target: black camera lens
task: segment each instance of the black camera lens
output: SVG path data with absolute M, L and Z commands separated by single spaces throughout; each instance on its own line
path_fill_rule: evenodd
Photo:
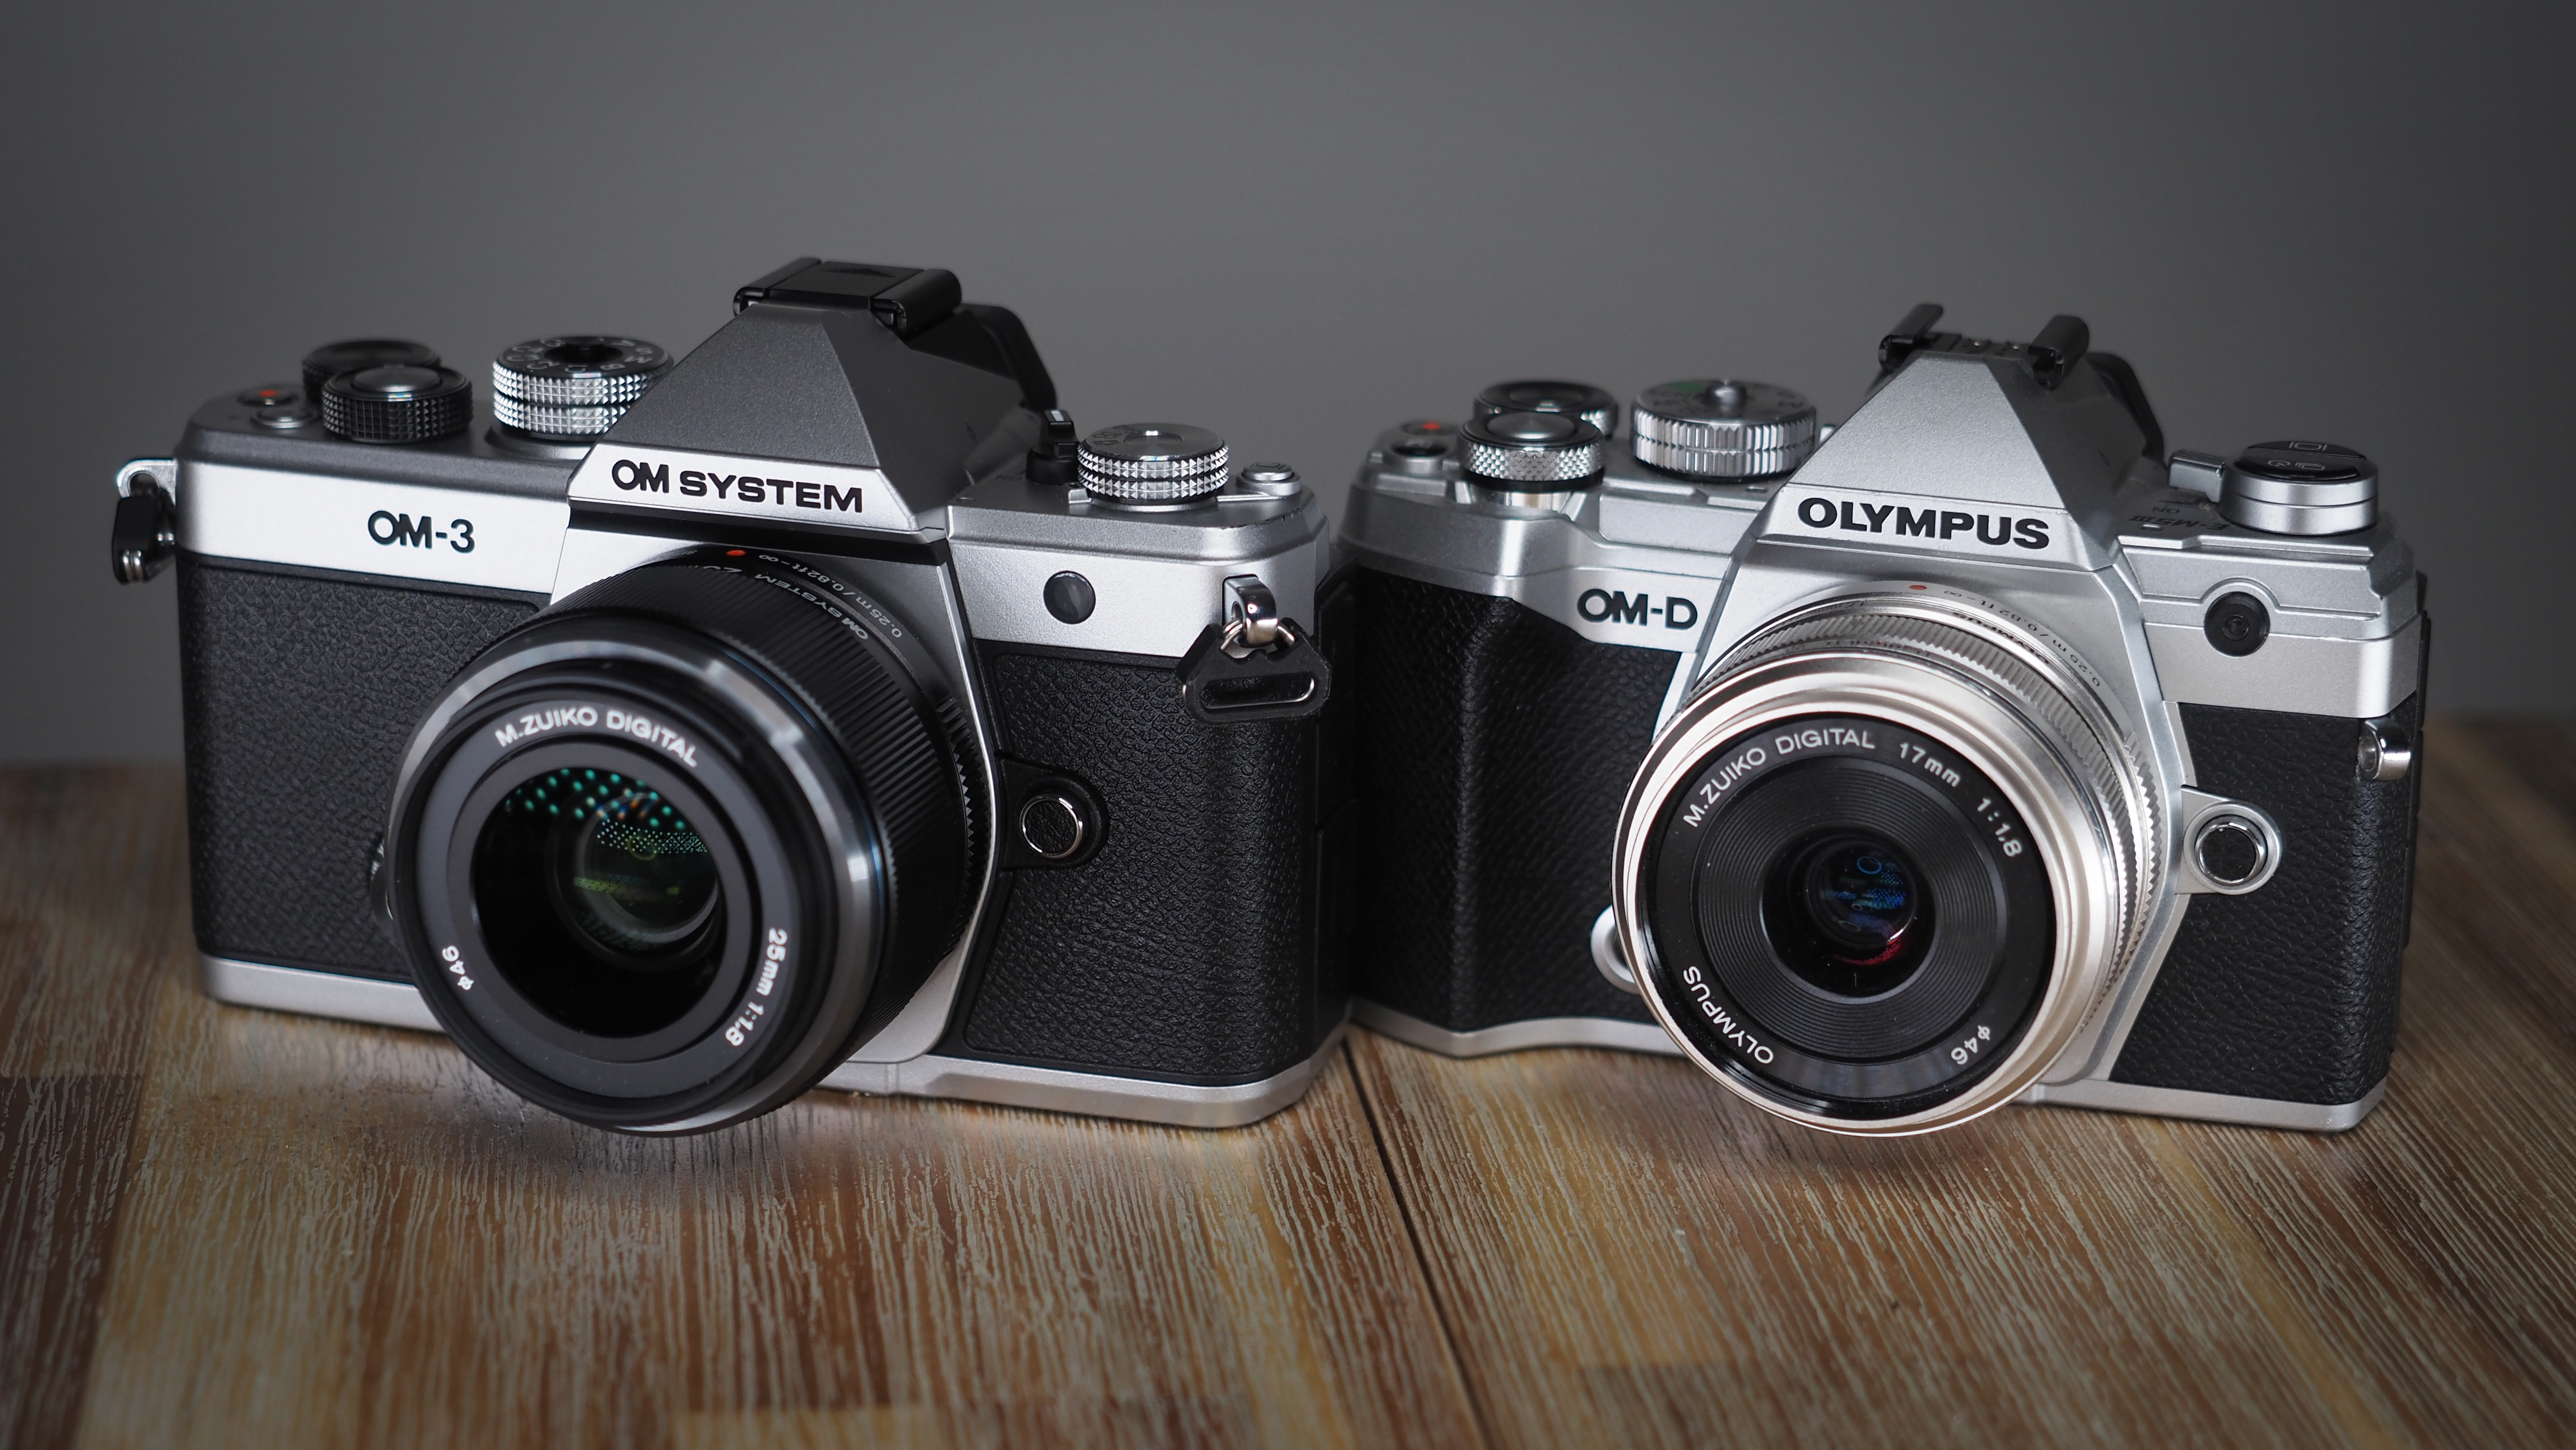
M 1765 928 L 1775 951 L 1792 971 L 1824 992 L 1855 998 L 1875 997 L 1901 985 L 1919 966 L 1934 932 L 1931 907 L 1920 875 L 1897 847 L 1877 837 L 1837 833 L 1778 852 L 1764 892 Z
M 475 842 L 471 871 L 486 942 L 503 974 L 553 1018 L 578 1030 L 605 1036 L 633 1036 L 670 1026 L 713 984 L 724 928 L 723 891 L 713 851 L 694 823 L 648 779 L 617 771 L 567 765 L 511 788 L 490 812 Z
M 810 563 L 754 551 L 710 548 L 611 577 L 551 607 L 470 663 L 416 733 L 385 845 L 390 904 L 425 1001 L 469 1057 L 524 1097 L 574 1119 L 631 1132 L 702 1131 L 760 1113 L 813 1086 L 919 987 L 964 931 L 992 814 L 977 755 L 931 657 L 888 610 Z

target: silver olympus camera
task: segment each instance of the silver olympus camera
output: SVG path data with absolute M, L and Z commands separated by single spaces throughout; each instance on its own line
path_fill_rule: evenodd
M 1555 693 L 1608 678 L 1587 647 L 1655 628 L 1654 604 L 1709 601 L 1679 649 L 1603 857 L 1613 918 L 1585 942 L 1601 976 L 1635 988 L 1671 1044 L 1731 1089 L 1774 1114 L 1835 1132 L 1894 1135 L 1950 1126 L 2014 1099 L 2324 1131 L 2353 1126 L 2383 1095 L 2410 904 L 2426 635 L 2422 579 L 2376 500 L 2376 468 L 2353 449 L 2293 439 L 2222 456 L 2167 451 L 2134 372 L 2062 316 L 2025 344 L 1940 333 L 1927 305 L 1883 340 L 1880 381 L 1862 407 L 1784 479 L 1732 485 L 1643 464 L 1513 498 L 1471 468 L 1430 467 L 1410 492 L 1373 464 L 1348 528 L 1361 571 L 1362 760 L 1397 726 L 1437 739 L 1439 726 L 1379 711 L 1376 692 L 1440 609 L 1479 620 L 1444 643 L 1471 656 L 1480 637 L 1517 640 L 1479 676 L 1494 687 L 1458 710 L 1461 764 L 1444 783 L 1485 853 L 1524 849 L 1489 829 L 1516 790 L 1561 822 L 1597 820 L 1585 756 L 1629 749 L 1648 667 L 1627 671 L 1613 731 L 1585 733 Z M 1614 1012 L 1524 1016 L 1481 1041 L 1407 1005 L 1465 1000 L 1522 959 L 1452 954 L 1444 999 L 1381 912 L 1403 884 L 1362 899 L 1355 959 L 1364 1020 L 1442 1046 L 1621 1040 Z M 1566 1001 L 1574 909 L 1558 910 L 1552 983 Z M 1482 869 L 1480 889 L 1534 882 L 1526 860 Z M 1546 746 L 1510 747 L 1515 712 L 1540 718 Z M 1496 780 L 1484 761 L 1540 759 L 1554 768 Z M 1650 441 L 1652 392 L 1640 399 L 1639 455 Z M 1481 600 L 1414 599 L 1427 587 Z
M 963 299 L 949 272 L 800 259 L 736 293 L 734 318 L 682 361 L 632 337 L 540 337 L 493 362 L 491 403 L 419 343 L 362 340 L 317 350 L 301 379 L 223 395 L 197 411 L 174 455 L 120 471 L 114 564 L 129 583 L 178 563 L 195 919 L 206 992 L 222 1001 L 443 1032 L 512 1090 L 564 1116 L 629 1133 L 697 1132 L 761 1113 L 813 1087 L 971 1099 L 1211 1127 L 1254 1120 L 1299 1097 L 1340 1031 L 1346 1008 L 1326 842 L 1347 829 L 1348 776 L 1325 760 L 1327 531 L 1316 498 L 1284 465 L 1236 466 L 1223 439 L 1186 424 L 1135 424 L 1079 437 L 1018 318 Z

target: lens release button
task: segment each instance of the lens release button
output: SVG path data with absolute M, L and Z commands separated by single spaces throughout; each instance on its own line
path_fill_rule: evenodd
M 2235 818 L 2223 818 L 2208 825 L 2200 832 L 2195 845 L 2195 861 L 2202 875 L 2223 886 L 2237 886 L 2251 881 L 2263 868 L 2268 852 L 2262 837 L 2248 822 Z
M 1086 814 L 1079 803 L 1062 794 L 1042 793 L 1027 799 L 1019 813 L 1019 828 L 1024 844 L 1039 857 L 1049 861 L 1063 861 L 1080 852 L 1091 831 Z

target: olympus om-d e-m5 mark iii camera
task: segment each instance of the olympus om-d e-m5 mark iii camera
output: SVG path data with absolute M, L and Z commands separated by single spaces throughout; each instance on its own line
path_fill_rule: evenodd
M 216 398 L 192 418 L 176 456 L 120 471 L 115 565 L 129 582 L 178 561 L 196 929 L 208 994 L 226 1001 L 444 1031 L 506 1086 L 565 1116 L 628 1132 L 692 1132 L 760 1113 L 812 1087 L 956 1097 L 1207 1126 L 1257 1119 L 1301 1094 L 1345 1016 L 1323 845 L 1348 792 L 1321 753 L 1331 675 L 1317 630 L 1328 543 L 1317 500 L 1284 465 L 1235 466 L 1222 439 L 1184 424 L 1126 425 L 1079 438 L 1017 317 L 963 300 L 949 272 L 799 260 L 737 293 L 735 318 L 680 362 L 631 337 L 542 337 L 496 359 L 488 412 L 467 379 L 418 344 L 371 340 L 317 350 L 303 379 Z
M 1471 744 L 1441 776 L 1484 854 L 1456 866 L 1491 891 L 1538 880 L 1549 846 L 1496 831 L 1514 791 L 1587 825 L 1603 811 L 1582 760 L 1647 747 L 1618 805 L 1605 885 L 1616 907 L 1586 942 L 1603 977 L 1635 985 L 1671 1043 L 1733 1090 L 1777 1115 L 1842 1133 L 1907 1133 L 1954 1125 L 2012 1099 L 2320 1130 L 2356 1124 L 2383 1095 L 2409 914 L 2427 619 L 2410 553 L 2376 505 L 2376 468 L 2353 449 L 2294 439 L 2223 457 L 2167 450 L 2134 373 L 2063 316 L 2025 345 L 1942 334 L 1926 306 L 1887 337 L 1870 399 L 1788 477 L 1740 485 L 1666 462 L 1518 486 L 1477 436 L 1584 432 L 1503 417 L 1434 453 L 1420 425 L 1385 437 L 1349 516 L 1362 600 L 1363 753 Z M 1362 900 L 1354 962 L 1363 1019 L 1445 1045 L 1384 1004 L 1455 1001 L 1512 972 L 1568 998 L 1572 892 L 1552 939 L 1485 961 L 1414 954 L 1382 910 L 1401 880 Z M 1441 647 L 1495 683 L 1438 721 L 1428 699 L 1379 698 L 1392 666 Z M 1614 1013 L 1507 1020 L 1525 1041 L 1618 1042 Z M 1706 407 L 1746 415 L 1787 411 L 1779 390 L 1697 383 Z M 1640 397 L 1635 453 L 1670 450 L 1673 386 Z M 1705 605 L 1681 648 L 1648 644 L 1678 602 Z M 1590 645 L 1620 642 L 1649 661 L 1620 674 Z M 1543 752 L 1556 770 L 1504 778 L 1497 764 Z M 1587 730 L 1570 697 L 1584 689 L 1612 703 Z M 1437 467 L 1390 467 L 1408 440 Z

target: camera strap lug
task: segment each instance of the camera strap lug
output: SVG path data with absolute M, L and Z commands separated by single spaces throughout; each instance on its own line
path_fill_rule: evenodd
M 1274 594 L 1257 576 L 1245 575 L 1225 579 L 1227 618 L 1222 625 L 1209 625 L 1178 665 L 1185 705 L 1195 717 L 1213 723 L 1304 718 L 1320 710 L 1330 696 L 1330 667 L 1304 628 L 1279 614 Z
M 172 492 L 176 479 L 175 461 L 167 459 L 136 459 L 120 467 L 115 482 L 120 497 L 112 526 L 112 569 L 120 584 L 145 583 L 168 567 L 177 554 L 177 512 Z

